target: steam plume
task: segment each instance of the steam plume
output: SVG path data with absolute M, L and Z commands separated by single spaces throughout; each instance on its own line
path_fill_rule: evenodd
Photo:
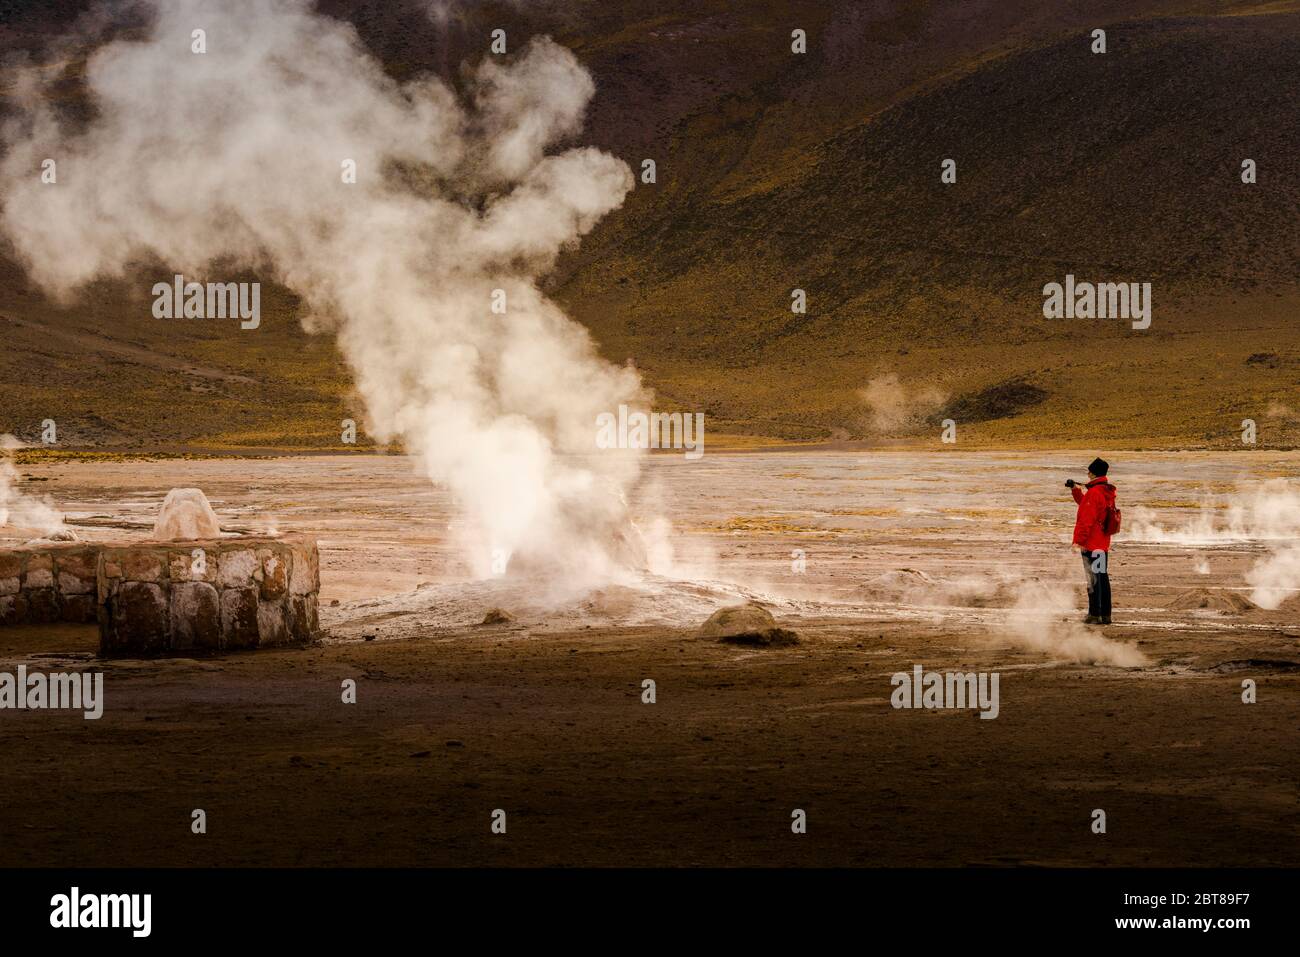
M 1135 508 L 1126 537 L 1135 541 L 1166 544 L 1199 545 L 1240 542 L 1289 540 L 1300 537 L 1300 491 L 1284 478 L 1268 480 L 1248 489 L 1241 488 L 1229 495 L 1206 500 L 1194 516 L 1175 524 L 1163 524 L 1157 521 L 1153 510 L 1139 506 Z
M 1275 610 L 1300 590 L 1300 545 L 1275 549 L 1269 556 L 1259 559 L 1245 574 L 1246 582 L 1254 588 L 1249 598 L 1257 605 L 1268 610 Z
M 143 262 L 160 261 L 186 276 L 204 276 L 216 261 L 261 270 L 301 295 L 311 329 L 333 329 L 367 407 L 369 432 L 380 441 L 403 439 L 432 480 L 448 484 L 463 510 L 472 560 L 481 575 L 515 556 L 581 582 L 613 576 L 627 560 L 625 495 L 640 470 L 637 452 L 610 450 L 578 460 L 573 453 L 593 452 L 595 415 L 641 395 L 636 373 L 601 361 L 587 335 L 540 292 L 535 281 L 560 253 L 621 202 L 634 181 L 624 162 L 590 147 L 546 153 L 558 140 L 578 133 L 595 84 L 568 51 L 546 38 L 535 39 L 508 65 L 489 59 L 468 76 L 467 103 L 434 78 L 398 83 L 388 78 L 348 25 L 314 13 L 308 0 L 149 0 L 150 25 L 143 37 L 103 43 L 85 65 L 95 118 L 78 129 L 62 125 L 36 71 L 18 82 L 22 116 L 5 130 L 3 227 L 36 282 L 64 299 L 95 277 L 135 275 Z M 57 185 L 40 183 L 41 162 L 56 159 Z M 500 316 L 489 309 L 495 289 L 505 290 L 508 310 Z M 193 30 L 205 30 L 207 53 L 192 53 Z M 356 161 L 356 184 L 342 182 L 343 161 Z
M 1178 525 L 1167 526 L 1156 523 L 1150 510 L 1138 508 L 1131 535 L 1139 541 L 1193 545 L 1258 542 L 1269 545 L 1269 554 L 1257 560 L 1245 575 L 1245 580 L 1253 589 L 1249 599 L 1263 609 L 1274 610 L 1300 590 L 1300 547 L 1295 544 L 1300 537 L 1300 492 L 1286 479 L 1269 479 L 1250 490 L 1239 490 L 1220 502 L 1209 502 L 1192 518 Z
M 1140 667 L 1150 663 L 1147 657 L 1134 645 L 1113 640 L 1089 630 L 1085 625 L 1061 618 L 1074 615 L 1074 599 L 1070 590 L 1062 585 L 1035 582 L 1022 585 L 1018 590 L 1015 604 L 1009 609 L 1005 622 L 1005 637 L 1013 644 L 1026 649 L 1078 662 L 1126 667 Z
M 0 527 L 7 526 L 38 532 L 43 536 L 66 531 L 64 519 L 48 500 L 25 494 L 17 487 L 19 475 L 13 461 L 13 452 L 23 445 L 11 434 L 0 435 Z
M 945 393 L 934 386 L 924 385 L 909 388 L 903 385 L 896 373 L 888 373 L 872 378 L 864 389 L 859 390 L 858 396 L 870 409 L 870 425 L 873 431 L 884 434 L 906 431 L 920 427 L 926 420 L 942 407 L 947 397 Z
M 993 610 L 990 616 L 995 625 L 994 637 L 997 642 L 1057 658 L 1087 664 L 1139 667 L 1149 663 L 1145 655 L 1132 644 L 1116 641 L 1088 629 L 1077 621 L 1076 600 L 1079 589 L 1026 577 L 1014 570 L 1004 569 L 970 572 L 951 580 L 938 580 L 913 569 L 903 569 L 883 575 L 865 590 L 868 594 L 915 607 L 987 608 Z M 935 621 L 944 621 L 943 614 L 936 613 Z

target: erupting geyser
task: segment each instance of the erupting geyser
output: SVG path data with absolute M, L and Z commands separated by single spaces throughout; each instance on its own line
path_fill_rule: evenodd
M 7 186 L 0 226 L 39 285 L 65 298 L 98 276 L 140 276 L 140 263 L 164 263 L 139 281 L 145 289 L 175 273 L 209 279 L 215 262 L 272 276 L 302 297 L 309 329 L 334 331 L 366 407 L 368 433 L 380 442 L 402 440 L 432 480 L 448 485 L 460 506 L 463 544 L 477 572 L 489 576 L 520 560 L 572 585 L 599 584 L 644 561 L 630 529 L 626 496 L 640 469 L 636 449 L 594 450 L 596 416 L 642 397 L 636 372 L 601 360 L 586 333 L 540 292 L 536 280 L 559 255 L 622 201 L 635 182 L 625 163 L 592 147 L 547 154 L 549 146 L 578 132 L 595 84 L 569 52 L 546 38 L 536 38 L 506 59 L 487 59 L 467 76 L 467 103 L 434 77 L 398 83 L 368 54 L 351 26 L 314 12 L 308 0 L 151 1 L 148 27 L 99 45 L 84 66 L 90 120 L 64 122 L 47 87 L 58 71 L 18 70 L 2 171 Z M 47 157 L 58 159 L 58 184 L 42 183 L 38 172 Z M 204 29 L 207 48 L 195 53 L 192 32 Z

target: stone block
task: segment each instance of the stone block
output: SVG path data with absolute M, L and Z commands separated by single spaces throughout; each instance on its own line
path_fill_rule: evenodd
M 263 575 L 260 585 L 261 597 L 264 601 L 273 601 L 279 599 L 285 595 L 288 589 L 288 579 L 289 575 L 284 556 L 276 551 L 269 549 L 259 550 Z
M 53 560 L 49 554 L 34 553 L 27 556 L 26 568 L 22 583 L 23 589 L 38 589 L 53 588 L 55 583 Z
M 94 590 L 95 581 L 93 576 L 85 580 L 65 571 L 59 571 L 58 576 L 58 590 L 62 596 L 89 594 Z
M 319 555 L 314 542 L 292 534 L 283 538 L 264 537 L 106 545 L 82 543 L 27 546 L 1 551 L 0 573 L 0 625 L 57 622 L 78 623 L 99 620 L 102 655 L 138 656 L 173 653 L 189 654 L 309 643 L 319 637 Z
M 223 647 L 230 649 L 245 649 L 257 647 L 259 639 L 258 592 L 257 587 L 226 588 L 220 594 Z
M 168 647 L 170 617 L 169 604 L 162 587 L 158 584 L 138 582 L 124 582 L 109 596 L 108 617 L 109 632 L 101 634 L 101 650 L 118 653 L 139 654 L 151 654 L 165 652 Z
M 258 646 L 262 648 L 284 645 L 290 640 L 290 630 L 285 601 L 283 599 L 276 601 L 259 601 L 257 613 L 259 637 Z
M 289 600 L 291 637 L 295 642 L 304 643 L 316 640 L 320 631 L 317 595 L 309 595 L 291 596 Z
M 252 549 L 239 548 L 221 552 L 217 582 L 223 588 L 244 588 L 254 581 L 254 574 L 258 569 L 260 564 L 257 552 Z
M 78 547 L 61 549 L 53 553 L 57 572 L 60 577 L 66 575 L 84 582 L 93 582 L 96 577 L 99 549 L 95 547 Z
M 319 554 L 317 545 L 314 541 L 300 539 L 291 542 L 292 570 L 290 581 L 290 594 L 297 595 L 316 594 L 319 590 Z
M 168 573 L 172 582 L 203 581 L 214 584 L 219 581 L 219 550 L 210 543 L 200 544 L 196 543 L 181 550 L 173 549 L 168 551 Z
M 26 623 L 28 609 L 26 597 L 20 594 L 10 596 L 0 597 L 0 625 L 14 625 Z
M 97 619 L 97 604 L 94 594 L 80 594 L 70 595 L 64 594 L 61 600 L 61 620 L 68 623 L 85 624 L 94 623 Z
M 28 604 L 27 621 L 32 624 L 46 624 L 58 622 L 61 616 L 57 593 L 53 587 L 26 589 L 25 594 Z
M 17 578 L 22 577 L 24 553 L 17 551 L 0 552 L 0 579 Z
M 105 574 L 111 577 L 119 577 L 131 581 L 157 583 L 165 578 L 165 552 L 159 549 L 116 549 L 111 560 L 106 555 L 105 564 Z
M 170 650 L 217 650 L 221 644 L 222 620 L 218 591 L 208 582 L 183 582 L 172 584 L 170 591 Z

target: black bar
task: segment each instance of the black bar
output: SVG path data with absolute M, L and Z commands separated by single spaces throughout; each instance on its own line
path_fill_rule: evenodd
M 504 937 L 534 942 L 587 938 L 613 946 L 636 941 L 682 941 L 682 934 L 770 943 L 769 934 L 849 934 L 862 943 L 965 940 L 975 944 L 1052 940 L 1059 944 L 1099 938 L 1181 943 L 1197 938 L 1226 945 L 1294 931 L 1297 882 L 1295 870 L 1057 870 L 1020 868 L 943 870 L 216 870 L 58 870 L 0 871 L 0 917 L 7 942 L 34 938 L 82 944 L 286 941 L 297 944 L 392 939 L 501 942 Z M 52 928 L 53 898 L 75 887 L 83 903 L 89 894 L 150 894 L 149 935 L 136 939 L 131 928 Z M 1246 922 L 1246 926 L 1186 926 L 1206 920 Z M 1125 920 L 1154 921 L 1154 926 L 1119 926 Z

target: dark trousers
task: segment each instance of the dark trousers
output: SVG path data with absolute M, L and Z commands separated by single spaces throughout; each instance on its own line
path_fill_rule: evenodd
M 1109 554 L 1103 551 L 1085 551 L 1081 553 L 1087 579 L 1088 601 L 1088 615 L 1109 618 L 1112 612 L 1111 588 L 1108 572 Z

